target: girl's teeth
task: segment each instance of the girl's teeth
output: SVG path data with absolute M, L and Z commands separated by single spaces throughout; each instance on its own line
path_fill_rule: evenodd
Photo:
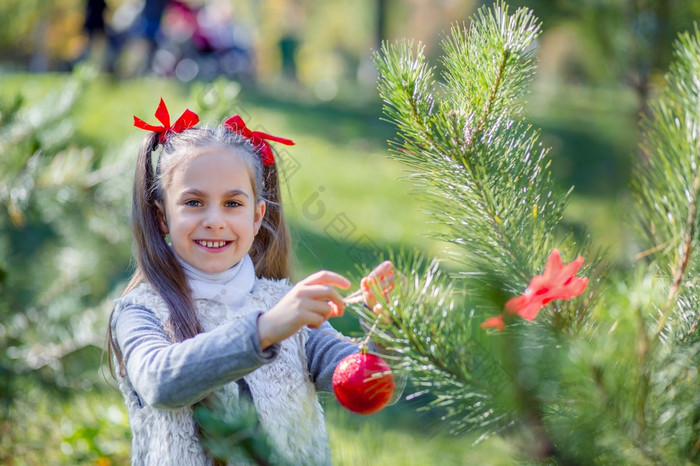
M 210 248 L 217 248 L 222 247 L 227 243 L 224 241 L 217 241 L 213 242 L 209 241 L 199 241 L 197 242 L 203 246 Z

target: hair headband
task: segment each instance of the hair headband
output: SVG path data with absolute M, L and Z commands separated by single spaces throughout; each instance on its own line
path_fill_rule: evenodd
M 270 165 L 274 164 L 274 158 L 272 149 L 267 140 L 278 142 L 287 145 L 294 145 L 294 142 L 288 139 L 278 137 L 262 132 L 250 130 L 239 115 L 235 115 L 224 121 L 223 126 L 230 131 L 236 133 L 249 140 L 260 154 L 263 165 Z M 134 115 L 134 126 L 149 131 L 153 131 L 159 134 L 159 143 L 162 144 L 167 140 L 168 133 L 179 133 L 187 129 L 194 127 L 199 121 L 198 115 L 187 108 L 171 127 L 170 122 L 170 117 L 166 106 L 162 98 L 161 99 L 155 114 L 156 118 L 162 123 L 162 126 L 150 125 Z

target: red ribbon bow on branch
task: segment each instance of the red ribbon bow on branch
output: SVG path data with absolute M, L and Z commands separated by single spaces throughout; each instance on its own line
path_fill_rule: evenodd
M 274 136 L 263 132 L 255 131 L 251 131 L 245 124 L 242 118 L 238 115 L 234 115 L 224 122 L 224 126 L 231 131 L 237 133 L 246 138 L 258 149 L 261 155 L 261 159 L 264 165 L 270 165 L 274 164 L 274 158 L 272 149 L 267 140 L 278 142 L 287 145 L 295 145 L 292 140 Z
M 543 274 L 533 277 L 525 292 L 520 296 L 508 300 L 505 305 L 505 312 L 497 316 L 489 318 L 480 325 L 485 328 L 492 327 L 500 331 L 505 327 L 504 315 L 508 314 L 518 315 L 524 319 L 531 321 L 535 319 L 540 309 L 551 301 L 557 299 L 570 299 L 578 296 L 584 292 L 589 279 L 575 276 L 583 263 L 583 257 L 579 257 L 568 264 L 564 266 L 558 249 L 552 249 L 548 259 Z
M 166 140 L 167 132 L 179 133 L 186 129 L 191 128 L 199 122 L 199 118 L 197 114 L 187 109 L 183 113 L 175 122 L 171 127 L 170 122 L 170 117 L 166 106 L 162 98 L 155 113 L 156 118 L 162 123 L 162 127 L 149 124 L 142 120 L 134 116 L 134 126 L 142 129 L 159 133 L 159 143 L 163 144 Z

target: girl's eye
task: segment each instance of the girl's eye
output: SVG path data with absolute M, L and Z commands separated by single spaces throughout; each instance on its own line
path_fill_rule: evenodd
M 196 200 L 189 200 L 184 203 L 186 206 L 197 207 L 202 205 L 202 203 L 200 201 Z
M 227 201 L 225 204 L 226 207 L 230 207 L 235 208 L 233 207 L 238 207 L 242 206 L 242 204 L 236 201 Z

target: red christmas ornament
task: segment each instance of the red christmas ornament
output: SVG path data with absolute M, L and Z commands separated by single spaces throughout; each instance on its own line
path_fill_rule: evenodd
M 395 383 L 391 369 L 383 359 L 373 354 L 368 353 L 366 347 L 363 347 L 360 352 L 348 356 L 339 363 L 334 372 L 332 380 L 335 395 L 339 403 L 348 410 L 358 414 L 372 414 L 382 409 L 389 401 L 393 394 Z

